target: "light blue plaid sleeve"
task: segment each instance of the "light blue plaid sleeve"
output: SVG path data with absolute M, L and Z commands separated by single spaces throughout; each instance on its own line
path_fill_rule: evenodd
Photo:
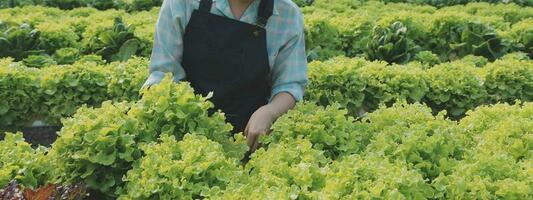
M 153 49 L 152 51 L 149 70 L 150 74 L 143 87 L 146 87 L 160 82 L 166 73 L 172 73 L 175 81 L 183 79 L 185 76 L 184 70 L 180 63 L 183 51 L 183 43 L 182 36 L 184 29 L 180 19 L 184 16 L 186 8 L 180 3 L 172 3 L 177 1 L 165 0 L 162 5 L 155 28 Z
M 304 27 L 302 13 L 298 12 L 296 18 L 292 27 L 283 27 L 286 29 L 296 29 L 297 33 L 281 48 L 276 58 L 272 71 L 272 79 L 273 83 L 270 101 L 276 95 L 281 92 L 286 92 L 292 95 L 297 102 L 303 100 L 304 90 L 308 83 L 307 70 L 307 60 L 305 50 Z

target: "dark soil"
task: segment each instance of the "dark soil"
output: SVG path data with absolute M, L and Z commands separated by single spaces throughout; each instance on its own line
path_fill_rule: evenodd
M 57 137 L 57 133 L 60 129 L 60 126 L 43 126 L 39 127 L 27 127 L 22 129 L 23 135 L 23 136 L 28 143 L 32 144 L 32 146 L 36 146 L 40 145 L 49 147 L 56 139 Z

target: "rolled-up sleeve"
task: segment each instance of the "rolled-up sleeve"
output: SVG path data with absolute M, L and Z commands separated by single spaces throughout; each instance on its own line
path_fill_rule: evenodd
M 185 78 L 185 72 L 181 65 L 181 61 L 183 50 L 183 42 L 182 38 L 183 32 L 183 27 L 180 19 L 185 12 L 185 9 L 183 5 L 179 5 L 179 1 L 169 0 L 164 0 L 158 18 L 155 29 L 153 47 L 149 69 L 150 75 L 142 87 L 146 87 L 160 82 L 166 73 L 172 73 L 175 81 Z
M 304 90 L 308 83 L 307 70 L 307 62 L 305 48 L 304 30 L 303 19 L 301 13 L 298 13 L 296 22 L 297 22 L 296 28 L 297 32 L 290 38 L 286 44 L 282 46 L 276 58 L 272 71 L 272 90 L 270 100 L 276 95 L 281 92 L 286 92 L 292 95 L 297 102 L 303 100 Z

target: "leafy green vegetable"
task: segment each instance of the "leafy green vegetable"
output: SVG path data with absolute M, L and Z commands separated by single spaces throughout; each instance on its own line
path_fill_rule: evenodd
M 39 39 L 41 32 L 28 24 L 21 24 L 20 26 L 16 27 L 17 26 L 11 27 L 1 33 L 0 38 L 0 47 L 2 47 L 0 50 L 0 57 L 11 57 L 18 61 L 23 59 L 30 55 L 38 54 L 44 52 L 38 48 L 40 43 Z
M 270 133 L 269 137 L 261 138 L 266 144 L 273 144 L 285 141 L 289 142 L 301 138 L 307 139 L 313 144 L 313 148 L 324 151 L 325 156 L 334 160 L 341 156 L 362 152 L 368 143 L 371 137 L 367 132 L 364 125 L 355 122 L 355 118 L 346 116 L 348 111 L 340 109 L 338 105 L 329 106 L 325 108 L 309 103 L 304 104 L 298 104 L 295 109 L 290 111 L 276 121 L 272 127 L 273 131 Z
M 430 51 L 420 51 L 422 52 L 418 52 L 414 57 L 414 60 L 417 61 L 421 62 L 423 64 L 428 66 L 429 67 L 433 67 L 433 66 L 438 64 L 441 62 L 438 56 Z
M 59 64 L 72 64 L 78 60 L 80 56 L 80 53 L 78 49 L 74 48 L 61 48 L 63 49 L 59 49 L 54 53 L 53 57 L 55 61 Z
M 485 66 L 482 71 L 484 80 L 484 85 L 488 93 L 491 103 L 503 102 L 512 103 L 517 99 L 525 101 L 533 101 L 533 62 L 530 60 L 521 61 L 513 59 L 501 59 L 503 60 L 498 60 Z
M 116 17 L 115 20 L 113 29 L 109 30 L 105 30 L 96 34 L 91 38 L 90 42 L 87 47 L 87 51 L 101 56 L 109 62 L 114 61 L 124 61 L 128 59 L 132 56 L 136 54 L 139 50 L 140 43 L 138 38 L 134 34 L 133 27 L 125 25 L 120 17 Z
M 31 55 L 26 58 L 22 60 L 23 64 L 28 67 L 38 68 L 47 67 L 52 65 L 56 65 L 57 63 L 53 58 L 47 55 Z
M 46 149 L 42 147 L 36 149 L 32 149 L 31 145 L 25 142 L 21 132 L 15 134 L 11 133 L 6 133 L 4 139 L 0 141 L 0 188 L 4 188 L 11 180 L 17 180 L 22 186 L 27 187 L 34 188 L 46 183 L 49 179 L 50 173 L 52 169 L 52 165 L 46 157 Z
M 132 107 L 128 113 L 128 115 L 140 121 L 138 130 L 143 134 L 139 137 L 143 140 L 151 141 L 160 134 L 173 135 L 179 140 L 187 133 L 203 135 L 209 139 L 222 144 L 225 151 L 233 158 L 242 158 L 248 148 L 242 139 L 235 144 L 230 132 L 232 129 L 231 125 L 225 122 L 225 117 L 223 113 L 217 112 L 210 114 L 209 110 L 213 108 L 213 103 L 209 102 L 207 97 L 195 94 L 189 83 L 174 84 L 170 76 L 167 75 L 164 81 L 143 91 L 142 90 L 143 98 L 134 105 Z
M 333 162 L 328 171 L 326 177 L 325 187 L 321 191 L 314 194 L 314 199 L 427 199 L 433 197 L 433 190 L 430 185 L 425 182 L 421 175 L 414 171 L 408 169 L 406 165 L 400 161 L 390 162 L 380 157 L 352 155 L 341 160 Z
M 484 88 L 482 80 L 477 74 L 477 70 L 473 65 L 460 63 L 447 63 L 438 65 L 428 70 L 428 76 L 429 90 L 425 97 L 428 104 L 437 111 L 443 110 L 444 109 L 448 111 L 449 116 L 457 118 L 463 115 L 466 111 L 484 103 L 487 97 L 487 93 Z
M 141 157 L 141 152 L 137 145 L 137 136 L 140 132 L 136 128 L 139 121 L 126 115 L 129 105 L 123 103 L 114 105 L 109 102 L 104 102 L 101 108 L 97 109 L 88 108 L 85 106 L 81 107 L 72 118 L 67 118 L 63 120 L 63 127 L 59 133 L 59 137 L 52 146 L 49 155 L 56 162 L 58 166 L 55 172 L 59 182 L 66 183 L 73 183 L 83 180 L 87 184 L 88 188 L 98 190 L 108 195 L 112 196 L 116 187 L 123 184 L 122 177 L 131 166 L 132 162 Z
M 323 152 L 312 148 L 312 143 L 305 139 L 296 139 L 289 142 L 274 143 L 270 144 L 266 150 L 262 148 L 256 151 L 244 169 L 250 174 L 238 180 L 232 181 L 222 195 L 213 199 L 266 199 L 270 198 L 281 199 L 309 199 L 312 191 L 317 191 L 325 186 L 325 176 L 326 170 L 325 166 L 329 161 L 323 154 Z
M 41 95 L 38 91 L 38 77 L 39 71 L 34 68 L 27 68 L 16 63 L 13 63 L 11 59 L 0 59 L 0 99 L 2 99 L 0 102 L 0 130 L 20 126 L 26 123 L 42 111 L 36 106 L 40 101 Z
M 372 62 L 357 70 L 357 73 L 361 75 L 364 83 L 366 83 L 366 87 L 364 91 L 365 97 L 363 104 L 365 109 L 370 111 L 377 109 L 380 104 L 392 105 L 393 102 L 404 100 L 410 102 L 420 102 L 429 90 L 427 80 L 428 82 L 427 73 L 419 68 L 406 65 L 398 65 L 386 66 L 385 63 L 379 62 Z
M 458 129 L 453 122 L 444 118 L 442 113 L 437 116 L 433 116 L 430 108 L 420 104 L 396 104 L 389 108 L 382 108 L 368 115 L 362 120 L 368 123 L 369 129 L 369 135 L 372 135 L 372 139 L 366 150 L 365 154 L 371 155 L 375 155 L 388 158 L 393 161 L 403 161 L 409 163 L 409 168 L 415 169 L 421 172 L 423 177 L 431 180 L 442 173 L 449 173 L 458 160 L 462 160 L 464 152 L 465 141 L 461 140 Z
M 161 142 L 157 144 L 152 143 L 142 147 L 146 155 L 129 171 L 124 179 L 126 183 L 125 192 L 117 199 L 193 199 L 213 197 L 221 192 L 229 183 L 238 179 L 244 173 L 239 168 L 237 162 L 234 158 L 228 158 L 220 144 L 209 140 L 203 136 L 187 134 L 179 142 L 172 136 L 165 135 L 160 138 Z
M 372 39 L 368 42 L 366 54 L 370 60 L 383 60 L 389 63 L 405 63 L 409 61 L 418 48 L 407 36 L 408 35 L 407 31 L 408 31 L 407 27 L 402 23 L 398 21 L 393 23 L 387 27 L 382 27 L 378 26 L 374 27 L 372 34 Z
M 522 106 L 517 104 L 512 106 L 501 104 L 491 107 L 481 107 L 470 113 L 468 117 L 460 122 L 461 127 L 465 127 L 466 134 L 474 139 L 473 147 L 469 149 L 468 157 L 456 166 L 453 172 L 449 176 L 442 175 L 435 179 L 433 184 L 435 188 L 439 190 L 440 196 L 449 199 L 460 198 L 517 199 L 528 199 L 533 197 L 533 193 L 531 189 L 531 179 L 533 151 L 533 139 L 531 131 L 533 127 L 533 121 L 531 117 L 533 113 L 533 104 L 527 103 Z
M 342 107 L 347 109 L 351 115 L 356 115 L 361 108 L 365 95 L 364 90 L 366 85 L 361 76 L 356 70 L 368 63 L 362 59 L 351 59 L 343 57 L 337 57 L 326 61 L 316 61 L 309 64 L 309 84 L 306 90 L 305 100 L 316 102 L 318 104 L 324 106 L 330 105 L 334 103 L 339 103 Z

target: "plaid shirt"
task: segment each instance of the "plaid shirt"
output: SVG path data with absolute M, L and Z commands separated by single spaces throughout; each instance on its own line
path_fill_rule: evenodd
M 307 64 L 305 48 L 303 16 L 297 6 L 290 0 L 275 0 L 273 14 L 269 20 L 266 27 L 267 35 L 267 49 L 271 71 L 269 77 L 272 82 L 272 97 L 281 92 L 288 92 L 298 101 L 302 100 L 305 87 L 308 81 L 307 76 Z M 176 82 L 185 78 L 186 74 L 180 63 L 182 58 L 183 48 L 183 42 L 182 38 L 187 24 L 193 11 L 199 7 L 200 0 L 165 0 L 161 8 L 156 25 L 153 48 L 150 65 L 150 75 L 143 86 L 148 86 L 159 82 L 163 78 L 165 73 L 171 72 Z M 213 14 L 234 18 L 229 5 L 228 0 L 213 0 L 213 6 L 211 10 Z M 241 17 L 240 21 L 253 24 L 256 22 L 259 3 L 259 0 L 254 0 Z

